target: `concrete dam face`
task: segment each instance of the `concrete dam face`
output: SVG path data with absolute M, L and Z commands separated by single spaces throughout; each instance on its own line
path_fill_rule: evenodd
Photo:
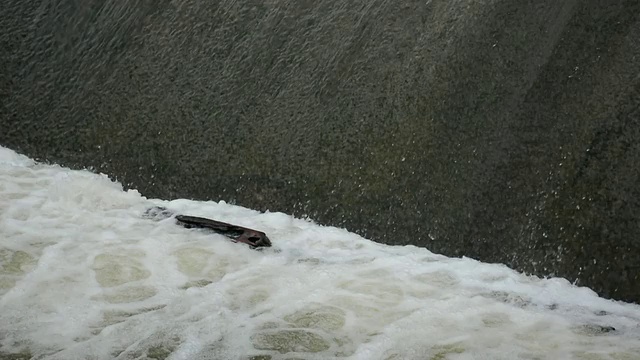
M 611 298 L 640 302 L 640 2 L 636 0 L 411 1 L 394 2 L 373 0 L 262 1 L 144 0 L 123 1 L 5 0 L 0 21 L 0 144 L 41 160 L 103 172 L 148 197 L 223 200 L 259 210 L 280 211 L 348 229 L 376 241 L 391 244 L 413 244 L 450 256 L 468 256 L 541 276 L 561 276 Z

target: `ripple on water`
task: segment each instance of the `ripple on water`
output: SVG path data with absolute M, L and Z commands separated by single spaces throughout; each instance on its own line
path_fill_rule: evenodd
M 7 249 L 0 249 L 0 294 L 3 294 L 15 286 L 15 285 L 22 277 L 36 266 L 37 260 L 34 256 L 24 251 Z
M 345 281 L 339 284 L 339 288 L 340 288 L 367 298 L 374 303 L 384 306 L 394 306 L 400 304 L 404 298 L 404 290 L 397 284 L 400 280 L 389 278 L 383 280 L 371 281 L 351 280 Z
M 266 302 L 270 297 L 270 290 L 264 286 L 254 285 L 249 282 L 245 282 L 245 283 L 231 288 L 227 290 L 227 293 L 233 302 L 230 306 L 231 309 L 236 310 L 254 310 L 257 306 Z
M 125 349 L 115 351 L 111 354 L 115 358 L 126 360 L 131 359 L 148 359 L 163 360 L 169 358 L 181 344 L 181 339 L 177 336 L 161 332 L 153 334 L 131 346 Z
M 410 359 L 440 360 L 454 359 L 456 354 L 461 354 L 465 352 L 464 344 L 457 342 L 459 343 L 443 344 L 438 344 L 430 347 L 428 346 L 414 350 L 409 356 Z M 406 353 L 401 354 L 390 351 L 386 352 L 383 359 L 388 360 L 403 360 L 408 358 Z
M 282 354 L 292 352 L 316 353 L 328 350 L 331 346 L 327 340 L 320 335 L 307 330 L 291 329 L 285 330 L 268 330 L 260 332 L 251 337 L 252 342 L 255 348 L 259 350 L 269 350 L 276 351 Z
M 117 310 L 104 310 L 102 314 L 102 320 L 98 323 L 91 327 L 92 335 L 97 335 L 103 330 L 107 327 L 113 325 L 124 322 L 136 316 L 143 314 L 152 312 L 158 310 L 163 309 L 166 305 L 161 305 L 129 311 Z
M 177 250 L 173 253 L 177 260 L 178 270 L 189 277 L 189 281 L 194 287 L 198 284 L 210 283 L 218 281 L 228 273 L 229 260 L 207 249 L 195 247 L 185 247 Z M 184 287 L 191 287 L 186 285 Z
M 116 304 L 139 302 L 150 298 L 156 295 L 157 291 L 154 287 L 148 286 L 127 286 L 114 289 L 109 289 L 102 295 L 94 299 L 99 300 L 103 300 L 109 303 Z
M 336 307 L 323 305 L 319 305 L 310 308 L 306 308 L 284 317 L 284 320 L 291 323 L 292 327 L 311 328 L 320 329 L 329 332 L 341 329 L 345 324 L 345 319 L 346 315 L 345 311 Z
M 94 260 L 93 269 L 95 272 L 96 281 L 103 287 L 113 287 L 131 282 L 142 280 L 149 277 L 152 273 L 137 259 L 145 256 L 142 251 L 132 250 L 126 255 L 118 253 L 106 253 L 96 256 Z
M 429 285 L 434 287 L 441 288 L 446 288 L 456 286 L 460 282 L 457 276 L 452 273 L 448 271 L 440 270 L 436 271 L 428 272 L 417 275 L 412 278 L 416 281 L 415 282 Z

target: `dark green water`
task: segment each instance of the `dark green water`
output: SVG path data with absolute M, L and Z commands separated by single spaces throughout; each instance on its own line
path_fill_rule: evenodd
M 251 208 L 307 215 L 324 224 L 342 226 L 379 242 L 424 246 L 435 252 L 503 263 L 522 271 L 565 277 L 609 297 L 638 302 L 640 298 L 640 169 L 640 2 L 628 0 L 452 1 L 197 1 L 28 1 L 6 0 L 0 18 L 0 144 L 38 158 L 78 168 L 89 167 L 108 174 L 149 197 L 224 200 Z

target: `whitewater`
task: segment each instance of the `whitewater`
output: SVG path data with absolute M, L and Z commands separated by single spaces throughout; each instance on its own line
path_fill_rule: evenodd
M 601 298 L 588 288 L 574 286 L 565 279 L 526 276 L 499 264 L 487 264 L 467 258 L 450 258 L 413 246 L 391 246 L 375 243 L 343 229 L 328 227 L 281 213 L 256 211 L 223 202 L 147 199 L 135 190 L 123 191 L 123 186 L 104 175 L 40 163 L 0 146 L 0 359 L 334 359 L 529 359 L 640 360 L 640 306 Z M 259 252 L 210 232 L 177 226 L 173 218 L 151 219 L 143 215 L 152 206 L 162 206 L 176 213 L 205 217 L 265 231 L 275 246 Z

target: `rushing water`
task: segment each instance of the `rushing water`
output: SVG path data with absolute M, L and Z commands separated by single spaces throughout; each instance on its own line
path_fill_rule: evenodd
M 146 199 L 136 191 L 123 191 L 121 185 L 102 175 L 38 163 L 0 146 L 0 359 L 42 358 L 51 359 L 338 359 L 640 359 L 640 306 L 601 299 L 589 289 L 576 287 L 563 279 L 545 279 L 519 274 L 504 266 L 442 256 L 414 246 L 390 246 L 374 243 L 342 229 L 325 227 L 280 213 L 262 213 L 221 202 Z M 160 220 L 143 217 L 145 210 L 156 204 L 180 213 L 208 217 L 266 231 L 275 247 L 257 252 L 218 235 L 177 226 L 172 218 Z

